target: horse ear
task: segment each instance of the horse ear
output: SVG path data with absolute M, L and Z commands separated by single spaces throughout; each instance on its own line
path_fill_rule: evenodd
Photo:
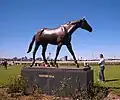
M 85 16 L 81 19 L 85 20 Z
M 85 16 L 81 18 L 80 21 L 83 20 L 85 20 Z

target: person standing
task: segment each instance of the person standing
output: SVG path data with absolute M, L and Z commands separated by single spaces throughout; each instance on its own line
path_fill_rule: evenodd
M 7 59 L 5 59 L 3 63 L 3 64 L 5 68 L 6 70 L 7 68 L 7 64 L 8 66 Z
M 105 60 L 103 54 L 100 54 L 100 61 L 98 63 L 100 67 L 99 77 L 99 81 L 100 81 L 104 82 L 105 80 L 104 72 L 105 68 Z

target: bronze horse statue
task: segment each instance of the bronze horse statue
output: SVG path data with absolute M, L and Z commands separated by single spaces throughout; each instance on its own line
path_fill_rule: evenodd
M 74 60 L 77 67 L 78 68 L 79 68 L 79 64 L 78 64 L 74 53 L 72 48 L 71 41 L 72 34 L 77 28 L 81 28 L 86 30 L 90 32 L 92 32 L 92 28 L 88 23 L 85 18 L 81 18 L 80 20 L 75 21 L 71 21 L 62 25 L 61 26 L 54 29 L 52 29 L 44 28 L 37 32 L 33 37 L 31 42 L 29 46 L 29 48 L 27 52 L 28 54 L 31 50 L 34 42 L 35 42 L 35 45 L 33 53 L 33 61 L 31 65 L 29 66 L 32 67 L 34 65 L 35 61 L 35 56 L 36 52 L 41 44 L 42 46 L 42 56 L 45 63 L 45 65 L 46 63 L 48 67 L 49 65 L 46 59 L 45 54 L 47 47 L 48 44 L 57 45 L 56 55 L 54 61 L 55 68 L 56 67 L 58 67 L 58 63 L 57 65 L 56 61 L 59 54 L 60 48 L 61 50 L 62 45 L 66 45 L 67 48 L 71 54 Z

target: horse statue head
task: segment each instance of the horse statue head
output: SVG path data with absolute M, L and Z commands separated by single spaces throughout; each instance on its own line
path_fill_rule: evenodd
M 86 31 L 92 32 L 92 28 L 88 23 L 87 21 L 84 17 L 82 18 L 78 21 L 78 26 L 83 29 L 88 30 Z
M 83 18 L 82 18 L 79 20 L 75 20 L 67 23 L 67 25 L 70 25 L 68 26 L 73 25 L 74 25 L 74 28 L 72 27 L 73 31 L 74 29 L 75 28 L 78 29 L 76 28 L 81 28 L 86 30 L 90 32 L 92 32 L 92 27 L 90 26 L 84 16 Z M 65 23 L 65 25 L 66 25 L 66 24 Z M 70 27 L 70 29 L 71 29 L 71 28 Z

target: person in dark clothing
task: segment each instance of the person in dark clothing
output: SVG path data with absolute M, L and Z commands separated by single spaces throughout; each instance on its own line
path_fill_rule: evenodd
M 3 63 L 3 64 L 5 68 L 6 69 L 7 69 L 7 65 L 8 65 L 6 58 Z

